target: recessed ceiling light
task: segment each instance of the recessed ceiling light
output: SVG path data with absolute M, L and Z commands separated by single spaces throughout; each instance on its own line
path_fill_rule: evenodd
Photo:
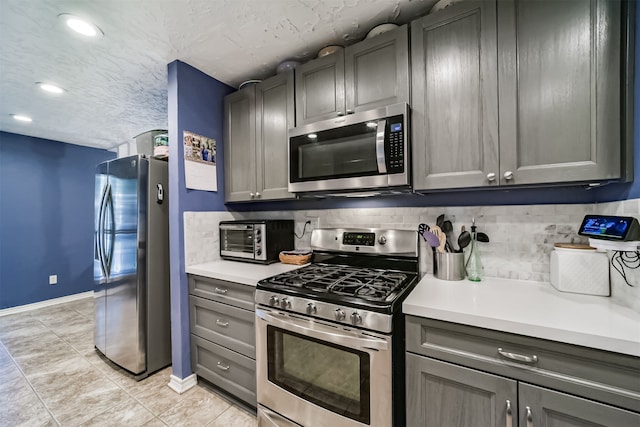
M 30 117 L 22 115 L 12 114 L 11 116 L 16 120 L 26 122 L 32 122 L 32 120 Z
M 89 37 L 94 37 L 103 35 L 102 30 L 94 24 L 90 22 L 76 16 L 69 14 L 64 13 L 59 15 L 58 14 L 58 18 L 63 20 L 67 26 L 76 32 Z
M 58 86 L 48 83 L 40 82 L 35 83 L 44 91 L 56 94 L 60 94 L 64 92 L 65 90 Z

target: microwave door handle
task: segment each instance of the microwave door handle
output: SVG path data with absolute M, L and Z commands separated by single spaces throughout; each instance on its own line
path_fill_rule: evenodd
M 385 145 L 385 140 L 386 120 L 379 120 L 378 122 L 376 136 L 376 154 L 378 170 L 379 174 L 386 174 L 387 172 L 386 166 Z

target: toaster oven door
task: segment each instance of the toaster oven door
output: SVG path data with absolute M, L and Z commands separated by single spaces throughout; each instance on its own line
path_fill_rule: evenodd
M 221 256 L 225 256 L 238 258 L 251 259 L 255 259 L 255 239 L 254 226 L 249 224 L 220 224 L 220 252 Z

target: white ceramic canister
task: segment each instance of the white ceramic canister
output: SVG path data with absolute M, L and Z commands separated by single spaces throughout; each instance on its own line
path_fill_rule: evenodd
M 609 259 L 606 252 L 597 251 L 593 248 L 586 245 L 580 245 L 556 243 L 551 254 L 550 265 L 551 272 L 550 277 L 551 284 L 559 291 L 584 294 L 606 296 L 610 296 L 609 263 Z

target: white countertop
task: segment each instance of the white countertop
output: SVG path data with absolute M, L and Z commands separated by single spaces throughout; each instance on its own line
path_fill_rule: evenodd
M 617 304 L 607 297 L 574 294 L 559 292 L 548 283 L 489 278 L 477 283 L 466 280 L 460 281 L 443 281 L 429 275 L 424 277 L 403 303 L 403 310 L 405 314 L 496 330 L 632 355 L 640 357 L 640 313 Z
M 186 273 L 235 282 L 255 286 L 258 281 L 272 276 L 302 267 L 301 265 L 296 265 L 277 263 L 266 265 L 223 260 L 218 260 L 211 262 L 185 267 Z

